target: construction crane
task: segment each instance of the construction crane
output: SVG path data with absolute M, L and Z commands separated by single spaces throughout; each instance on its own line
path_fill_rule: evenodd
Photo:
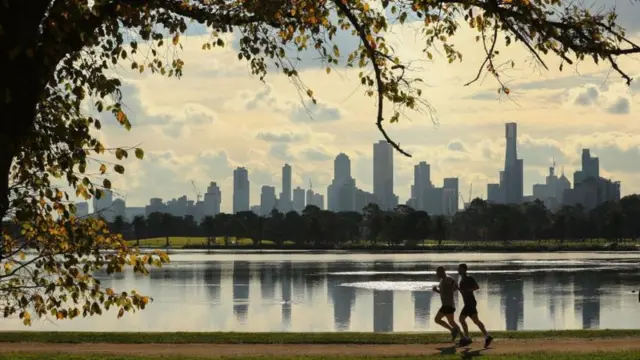
M 198 200 L 195 202 L 200 202 L 200 200 L 202 196 L 200 192 L 199 192 L 197 188 L 194 180 L 191 180 L 192 185 L 196 194 L 196 198 Z
M 468 197 L 466 201 L 465 200 L 461 192 L 459 194 L 461 201 L 462 199 L 464 209 L 467 209 L 472 200 L 473 200 L 472 195 L 472 189 L 473 183 L 471 183 Z

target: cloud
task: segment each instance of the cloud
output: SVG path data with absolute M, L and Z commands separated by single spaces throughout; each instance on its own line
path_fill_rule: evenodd
M 588 85 L 570 89 L 565 94 L 565 103 L 580 107 L 587 107 L 598 108 L 610 114 L 617 115 L 625 115 L 631 113 L 631 98 L 630 89 L 618 84 L 601 86 L 599 87 L 593 84 L 586 84 Z
M 294 158 L 290 151 L 289 145 L 285 143 L 275 143 L 270 146 L 269 155 L 274 158 L 286 161 L 290 161 L 295 159 Z
M 333 156 L 325 149 L 319 146 L 315 146 L 317 147 L 307 148 L 301 151 L 302 158 L 308 161 L 318 162 L 323 161 L 327 161 L 333 159 Z
M 294 122 L 302 122 L 313 123 L 328 122 L 340 120 L 343 116 L 343 111 L 338 107 L 329 105 L 325 103 L 318 102 L 315 104 L 309 102 L 304 106 L 299 106 L 291 112 L 289 119 Z
M 281 143 L 290 143 L 297 142 L 308 139 L 308 134 L 304 133 L 299 133 L 291 131 L 284 131 L 280 132 L 274 131 L 261 131 L 256 134 L 256 139 L 261 140 L 268 142 Z
M 265 85 L 263 88 L 256 91 L 245 90 L 238 93 L 236 97 L 227 102 L 226 107 L 228 111 L 266 111 L 283 115 L 287 117 L 290 121 L 297 123 L 306 123 L 310 124 L 328 122 L 339 120 L 344 116 L 345 111 L 340 107 L 318 99 L 315 105 L 310 101 L 293 101 L 280 96 L 274 91 L 272 85 Z
M 143 103 L 143 98 L 141 88 L 138 82 L 132 81 L 125 81 L 121 88 L 123 99 L 124 109 L 133 126 L 138 127 L 144 127 L 149 126 L 159 130 L 164 135 L 171 138 L 178 138 L 183 137 L 189 134 L 189 129 L 193 129 L 193 126 L 201 126 L 213 124 L 217 117 L 216 113 L 202 104 L 190 102 L 184 104 L 179 108 L 159 106 L 150 107 Z M 118 124 L 111 114 L 105 112 L 100 114 L 100 117 L 105 124 Z
M 465 148 L 464 144 L 459 140 L 452 140 L 447 146 L 448 149 L 452 151 L 462 152 L 466 151 Z

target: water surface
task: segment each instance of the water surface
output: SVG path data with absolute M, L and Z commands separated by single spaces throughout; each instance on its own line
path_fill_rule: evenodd
M 146 310 L 117 319 L 114 311 L 98 317 L 59 321 L 36 321 L 30 330 L 148 331 L 359 331 L 372 332 L 441 331 L 432 319 L 440 305 L 440 298 L 430 290 L 435 281 L 434 269 L 441 265 L 453 272 L 459 262 L 466 262 L 481 288 L 477 293 L 479 314 L 488 328 L 494 330 L 513 330 L 631 328 L 640 327 L 640 302 L 632 290 L 640 290 L 640 253 L 575 253 L 493 254 L 471 253 L 440 254 L 310 254 L 301 252 L 285 254 L 204 254 L 181 252 L 170 255 L 173 263 L 160 269 L 153 269 L 149 278 L 127 273 L 114 277 L 100 276 L 104 284 L 120 290 L 135 289 L 155 299 Z M 0 329 L 25 329 L 18 320 L 4 319 Z

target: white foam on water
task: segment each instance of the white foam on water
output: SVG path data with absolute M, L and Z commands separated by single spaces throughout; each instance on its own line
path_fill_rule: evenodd
M 372 281 L 370 282 L 362 282 L 346 283 L 339 285 L 346 287 L 353 287 L 362 289 L 375 290 L 409 291 L 424 291 L 431 290 L 433 286 L 439 285 L 437 282 L 404 281 Z
M 561 267 L 547 268 L 511 269 L 481 269 L 470 271 L 470 274 L 500 274 L 523 273 L 554 272 L 571 272 L 588 271 L 620 269 L 634 267 L 639 267 L 635 264 L 623 264 L 625 265 L 611 266 L 583 267 Z M 431 270 L 427 271 L 358 271 L 336 272 L 325 273 L 324 275 L 335 276 L 364 276 L 387 275 L 424 275 L 435 276 L 435 270 Z M 451 269 L 450 273 L 455 274 L 455 269 Z

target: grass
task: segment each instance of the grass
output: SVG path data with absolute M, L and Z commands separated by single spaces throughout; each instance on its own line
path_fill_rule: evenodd
M 226 332 L 149 332 L 145 333 L 121 332 L 68 332 L 0 331 L 0 343 L 32 342 L 47 343 L 108 343 L 153 344 L 157 343 L 170 344 L 190 343 L 209 344 L 431 344 L 449 341 L 451 335 L 443 333 L 359 333 L 355 332 L 307 333 L 270 333 L 266 332 L 250 333 Z M 492 336 L 497 339 L 560 339 L 564 338 L 579 339 L 590 339 L 640 337 L 640 330 L 564 330 L 562 331 L 512 331 L 492 332 Z
M 407 246 L 407 248 L 428 250 L 435 249 L 446 249 L 462 251 L 467 250 L 474 250 L 478 251 L 489 250 L 509 249 L 523 251 L 580 250 L 616 250 L 610 247 L 611 242 L 605 239 L 595 239 L 583 241 L 563 241 L 550 239 L 538 241 L 532 240 L 519 240 L 506 243 L 498 241 L 478 242 L 464 242 L 452 240 L 446 240 L 439 243 L 434 240 L 426 240 L 413 246 Z M 207 248 L 207 242 L 205 237 L 168 237 L 171 248 Z M 164 248 L 166 244 L 166 237 L 140 239 L 140 246 L 150 248 Z M 231 238 L 230 247 L 253 247 L 253 240 L 245 238 L 237 239 Z M 351 243 L 342 244 L 340 248 L 347 249 L 351 248 L 364 249 L 374 245 L 370 242 L 364 242 L 359 244 Z M 622 250 L 638 249 L 639 242 L 626 241 L 618 244 L 617 249 Z M 224 247 L 224 237 L 217 237 L 210 245 L 217 247 Z M 274 241 L 263 240 L 262 245 L 266 247 L 275 247 Z M 285 241 L 284 249 L 295 244 L 291 241 Z M 384 243 L 376 246 L 384 248 Z M 135 240 L 128 243 L 135 245 Z
M 630 351 L 622 351 L 618 352 L 607 349 L 606 352 L 582 353 L 578 354 L 574 353 L 541 353 L 506 355 L 499 355 L 483 354 L 479 359 L 500 360 L 636 360 L 640 358 L 640 352 Z M 50 360 L 156 360 L 160 359 L 167 360 L 189 360 L 204 359 L 201 357 L 195 358 L 168 356 L 157 357 L 127 356 L 91 355 L 28 354 L 0 354 L 0 360 L 36 360 L 43 359 Z M 271 359 L 286 360 L 324 360 L 328 359 L 345 360 L 407 360 L 440 359 L 447 360 L 471 358 L 474 355 L 444 355 L 397 357 L 384 357 L 330 356 L 299 357 L 287 356 L 275 356 L 241 357 L 246 360 L 267 360 Z M 226 359 L 236 359 L 240 357 L 229 357 Z

